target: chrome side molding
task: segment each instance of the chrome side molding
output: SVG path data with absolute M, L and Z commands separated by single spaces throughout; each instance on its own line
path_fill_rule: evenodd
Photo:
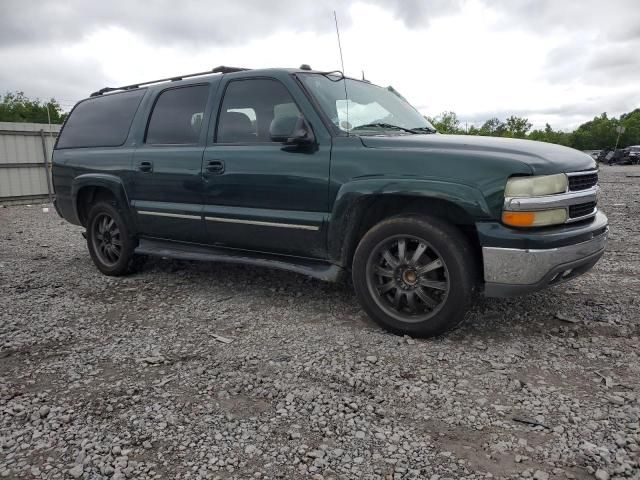
M 285 228 L 307 230 L 316 231 L 320 230 L 318 226 L 298 224 L 293 224 L 273 222 L 250 220 L 239 219 L 235 218 L 215 217 L 210 217 L 206 216 L 205 220 L 214 222 L 229 223 L 262 226 Z
M 137 210 L 137 213 L 141 215 L 157 216 L 174 218 L 185 219 L 201 220 L 201 216 L 183 214 L 179 214 L 162 212 L 158 212 L 141 210 Z

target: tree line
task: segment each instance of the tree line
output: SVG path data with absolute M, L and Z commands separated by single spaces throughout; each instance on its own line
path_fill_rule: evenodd
M 604 113 L 581 125 L 571 132 L 555 130 L 547 123 L 544 129 L 532 129 L 532 124 L 525 118 L 512 115 L 504 120 L 493 118 L 487 120 L 479 127 L 473 125 L 467 128 L 463 127 L 455 112 L 446 111 L 435 117 L 426 117 L 437 129 L 440 133 L 521 138 L 559 144 L 582 150 L 595 150 L 615 147 L 618 134 L 615 127 L 622 126 L 626 129 L 619 137 L 618 147 L 622 148 L 631 145 L 640 145 L 640 107 L 628 113 L 622 114 L 619 118 L 611 117 Z M 47 123 L 62 124 L 67 114 L 62 109 L 59 103 L 53 98 L 47 101 L 28 99 L 22 91 L 0 95 L 0 121 L 9 122 Z
M 33 100 L 25 96 L 23 92 L 16 92 L 14 93 L 6 93 L 4 96 L 0 95 L 0 122 L 48 123 L 59 124 L 63 123 L 67 114 L 63 112 L 62 107 L 54 98 L 47 101 Z
M 597 150 L 607 148 L 614 148 L 618 138 L 618 148 L 622 148 L 632 145 L 640 145 L 640 107 L 628 113 L 622 114 L 619 118 L 611 117 L 604 113 L 581 125 L 572 132 L 566 132 L 554 129 L 547 123 L 544 129 L 532 129 L 532 125 L 527 118 L 512 116 L 503 121 L 497 118 L 492 118 L 486 121 L 479 127 L 475 126 L 463 127 L 455 112 L 446 111 L 435 117 L 425 117 L 442 133 L 520 138 L 564 145 L 581 150 Z M 622 126 L 626 130 L 618 137 L 617 126 Z

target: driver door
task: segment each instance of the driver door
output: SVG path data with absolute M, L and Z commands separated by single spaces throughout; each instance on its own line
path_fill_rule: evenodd
M 291 121 L 292 128 L 298 116 L 304 116 L 316 131 L 321 124 L 303 113 L 300 103 L 282 81 L 275 78 L 236 78 L 224 79 L 220 89 L 220 107 L 217 120 L 211 129 L 203 157 L 204 199 L 203 209 L 207 242 L 219 246 L 316 258 L 326 258 L 326 231 L 328 215 L 328 191 L 331 137 L 316 134 L 317 142 L 314 146 L 293 147 L 271 140 L 270 129 L 273 122 L 286 123 Z

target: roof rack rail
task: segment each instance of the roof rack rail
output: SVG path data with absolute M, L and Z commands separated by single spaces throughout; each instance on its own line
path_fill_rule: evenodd
M 173 81 L 177 81 L 193 77 L 207 75 L 214 73 L 219 73 L 223 74 L 249 70 L 248 68 L 234 67 L 222 66 L 218 66 L 209 71 L 195 73 L 160 79 L 134 84 L 118 87 L 106 87 L 92 93 L 90 97 L 100 96 L 106 93 L 123 90 L 130 90 L 139 88 L 143 86 L 159 83 Z

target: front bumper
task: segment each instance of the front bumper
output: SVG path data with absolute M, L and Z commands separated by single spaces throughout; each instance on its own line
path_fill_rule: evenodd
M 590 270 L 597 262 L 603 254 L 606 246 L 608 227 L 595 231 L 590 239 L 576 243 L 547 249 L 539 249 L 529 248 L 525 249 L 483 246 L 482 250 L 483 255 L 485 286 L 484 292 L 487 297 L 508 297 L 531 293 L 576 277 Z M 599 212 L 600 220 L 607 218 Z

